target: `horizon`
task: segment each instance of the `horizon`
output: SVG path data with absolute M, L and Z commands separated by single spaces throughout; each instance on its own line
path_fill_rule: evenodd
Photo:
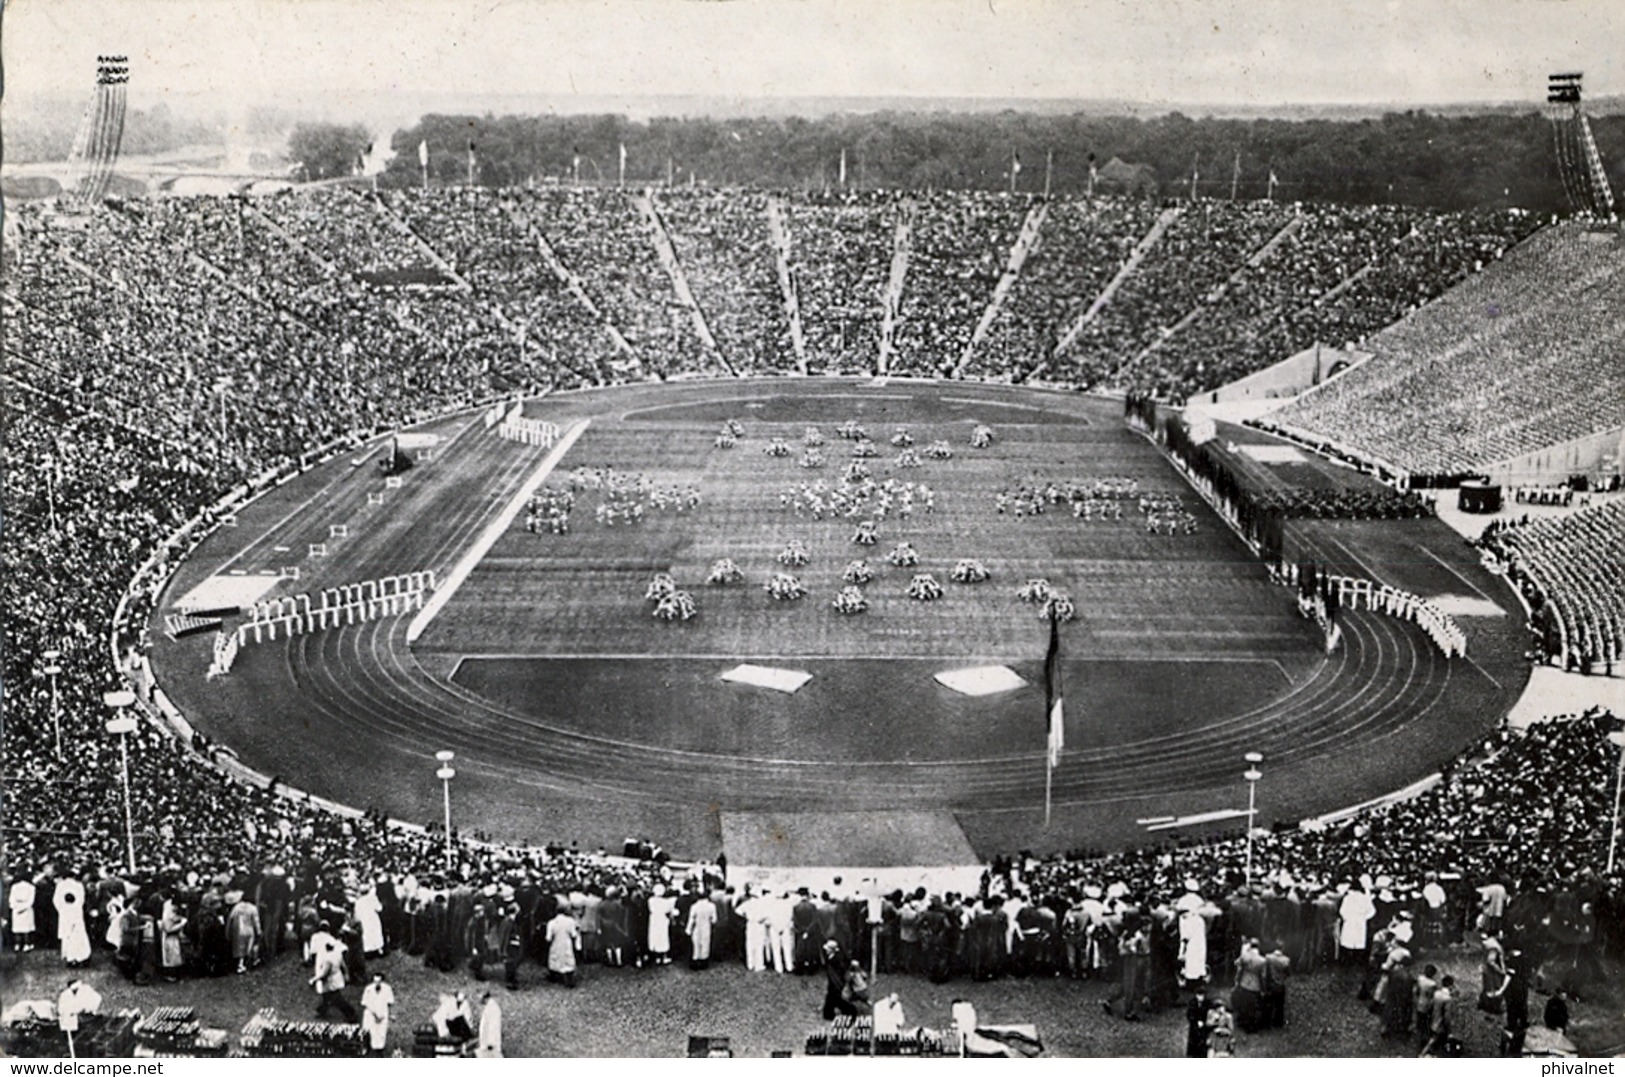
M 977 109 L 1019 103 L 1040 111 L 1077 106 L 1202 115 L 1227 112 L 1465 110 L 1544 106 L 1545 75 L 1568 68 L 1586 72 L 1588 99 L 1625 97 L 1625 67 L 1607 46 L 1625 38 L 1625 6 L 1601 0 L 1505 0 L 1492 5 L 1446 0 L 1387 4 L 1157 0 L 1141 5 L 1053 0 L 895 0 L 881 8 L 844 0 L 545 0 L 472 5 L 465 0 L 261 0 L 227 4 L 195 0 L 153 0 L 135 7 L 110 0 L 12 0 L 6 4 L 3 47 L 8 111 L 87 96 L 100 52 L 129 55 L 131 108 L 200 108 L 233 118 L 257 108 L 314 109 L 337 117 L 357 108 L 406 115 L 411 101 L 535 100 L 562 114 L 602 112 L 597 102 L 704 101 L 707 114 L 736 115 L 756 106 L 773 115 L 798 102 L 904 102 L 922 112 L 938 101 Z

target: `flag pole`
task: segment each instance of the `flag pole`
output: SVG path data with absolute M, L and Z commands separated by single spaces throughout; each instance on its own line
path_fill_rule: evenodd
M 1064 690 L 1061 685 L 1059 623 L 1058 608 L 1050 607 L 1050 635 L 1045 662 L 1045 805 L 1044 828 L 1048 831 L 1052 815 L 1053 774 L 1058 758 L 1060 744 L 1058 726 L 1064 712 Z
M 1052 804 L 1053 766 L 1053 755 L 1049 745 L 1046 740 L 1045 752 L 1046 770 L 1044 827 L 1047 831 L 1051 825 Z
M 1046 167 L 1044 187 L 1044 198 L 1046 201 L 1050 198 L 1053 163 L 1053 149 L 1046 150 Z

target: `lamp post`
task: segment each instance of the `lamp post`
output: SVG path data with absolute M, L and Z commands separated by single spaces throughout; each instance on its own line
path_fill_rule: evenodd
M 1609 733 L 1608 740 L 1619 749 L 1619 760 L 1616 773 L 1616 787 L 1613 810 L 1608 856 L 1605 872 L 1611 876 L 1614 870 L 1620 825 L 1621 789 L 1625 782 L 1625 732 Z
M 128 735 L 136 730 L 136 720 L 128 714 L 128 710 L 135 702 L 135 694 L 127 689 L 104 692 L 103 703 L 115 712 L 115 716 L 106 722 L 106 731 L 111 735 L 117 735 L 120 739 L 122 775 L 128 870 L 133 873 L 136 868 L 129 776 L 127 742 Z
M 52 649 L 42 652 L 42 658 L 46 661 L 39 672 L 49 679 L 50 693 L 50 707 L 54 733 L 56 758 L 60 761 L 62 757 L 62 740 L 61 736 L 58 679 L 63 670 L 60 664 L 61 653 L 59 650 Z
M 1252 880 L 1254 835 L 1256 812 L 1256 789 L 1258 781 L 1263 777 L 1258 765 L 1263 761 L 1263 756 L 1255 751 L 1244 754 L 1244 761 L 1250 765 L 1243 775 L 1244 779 L 1248 782 L 1249 792 L 1248 798 L 1245 872 L 1246 884 L 1250 887 Z
M 448 871 L 454 866 L 454 857 L 451 826 L 450 781 L 455 775 L 455 770 L 449 765 L 455 754 L 449 750 L 437 751 L 435 758 L 441 764 L 435 775 L 443 782 L 444 823 L 445 831 L 446 861 Z

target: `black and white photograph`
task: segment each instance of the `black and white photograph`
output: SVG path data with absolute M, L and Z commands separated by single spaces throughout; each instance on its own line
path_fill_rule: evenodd
M 203 1073 L 191 1060 L 388 1058 L 1109 1059 L 1118 1073 L 1222 1059 L 1530 1059 L 1526 1072 L 1609 1074 L 1625 1040 L 1625 5 L 1603 0 L 6 0 L 0 14 L 3 228 L 0 268 L 0 1058 L 147 1061 L 121 1074 Z

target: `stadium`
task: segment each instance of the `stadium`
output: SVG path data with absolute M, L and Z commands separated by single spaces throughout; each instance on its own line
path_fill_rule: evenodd
M 1252 1053 L 1496 1053 L 1512 1041 L 1403 1008 L 1405 1039 L 1280 1040 L 1246 979 L 1274 948 L 1340 1022 L 1357 986 L 1413 982 L 1412 949 L 1471 981 L 1482 951 L 1502 949 L 1502 980 L 1589 996 L 1625 942 L 1617 837 L 1625 528 L 1625 242 L 1576 83 L 1553 82 L 1572 215 L 1276 200 L 1164 195 L 1018 190 L 1013 158 L 1008 190 L 860 189 L 841 180 L 818 189 L 573 182 L 533 188 L 432 183 L 421 141 L 422 185 L 312 184 L 261 196 L 109 196 L 127 71 L 110 57 L 102 66 L 77 193 L 7 204 L 6 357 L 8 979 L 56 997 L 46 947 L 137 1007 L 193 1004 L 179 1040 L 155 1016 L 88 1020 L 85 1053 L 210 1052 L 208 983 L 236 967 L 292 1013 L 312 1000 L 293 952 L 330 939 L 352 955 L 318 1014 L 381 966 L 420 1002 L 486 971 L 621 991 L 635 1022 L 678 988 L 647 986 L 675 956 L 734 977 L 647 1032 L 559 1033 L 576 1003 L 533 993 L 507 998 L 512 1053 L 649 1054 L 706 1030 L 745 1053 L 1033 1053 L 1076 1054 L 1170 1054 L 1137 1029 L 1107 1038 L 1066 1017 L 1080 998 L 1175 1030 L 1220 1027 L 1203 1002 L 1223 994 Z M 241 1035 L 246 1054 L 451 1053 L 481 1037 L 410 1019 L 331 1024 L 260 1016 Z M 943 1037 L 882 1030 L 867 980 L 945 1009 L 953 980 L 999 1020 Z M 74 1050 L 51 1021 L 24 1015 L 7 1032 L 13 1054 Z M 1549 1051 L 1618 1049 L 1620 1028 L 1600 1016 Z M 765 968 L 813 975 L 764 992 L 750 979 Z

